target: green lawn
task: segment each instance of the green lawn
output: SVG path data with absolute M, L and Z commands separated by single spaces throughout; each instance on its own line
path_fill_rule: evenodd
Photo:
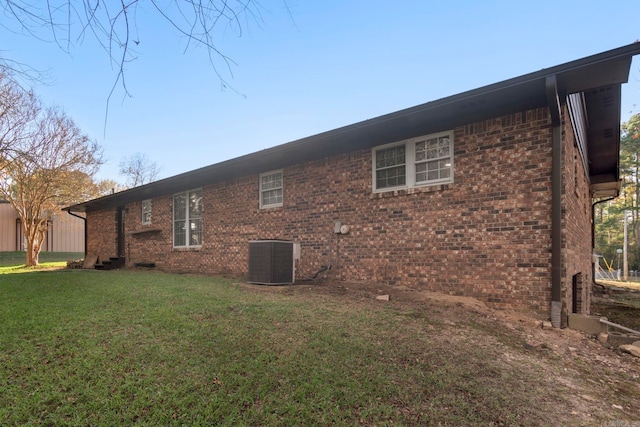
M 39 256 L 39 262 L 43 267 L 64 266 L 68 260 L 76 260 L 84 258 L 84 253 L 71 252 L 41 252 Z M 25 252 L 0 252 L 0 272 L 2 271 L 2 267 L 19 267 L 24 265 L 26 261 L 26 256 Z
M 570 419 L 569 397 L 550 389 L 543 366 L 555 358 L 532 355 L 501 326 L 482 323 L 472 319 L 442 320 L 452 309 L 408 307 L 314 293 L 310 284 L 276 289 L 239 284 L 226 279 L 154 272 L 61 270 L 0 275 L 0 425 L 132 425 L 316 426 L 521 425 L 547 425 Z

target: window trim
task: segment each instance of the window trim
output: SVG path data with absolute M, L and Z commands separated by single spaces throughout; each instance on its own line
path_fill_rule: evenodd
M 454 144 L 453 131 L 449 130 L 432 134 L 425 135 L 378 146 L 372 148 L 372 159 L 371 163 L 372 167 L 372 193 L 380 193 L 403 189 L 425 187 L 444 184 L 448 184 L 454 182 Z M 416 164 L 426 162 L 423 160 L 416 162 L 415 157 L 415 144 L 430 139 L 442 137 L 448 135 L 449 139 L 450 152 L 449 157 L 451 163 L 450 170 L 450 176 L 446 178 L 416 183 Z M 405 145 L 405 184 L 391 187 L 377 188 L 377 176 L 376 157 L 377 151 L 401 145 Z
M 144 225 L 148 225 L 152 224 L 152 199 L 146 199 L 141 201 L 141 224 Z M 145 203 L 148 203 L 148 212 L 145 211 Z M 148 219 L 146 222 L 145 217 L 145 213 L 148 213 Z
M 190 221 L 189 212 L 189 198 L 190 194 L 196 192 L 200 192 L 203 199 L 204 195 L 201 188 L 197 188 L 188 190 L 172 194 L 172 246 L 174 249 L 197 248 L 201 248 L 203 243 L 203 237 L 198 245 L 190 245 L 190 240 L 188 234 L 185 237 L 185 245 L 176 245 L 176 231 L 175 227 L 176 223 L 175 214 L 175 197 L 181 195 L 185 195 L 186 197 L 185 216 L 184 220 L 179 220 L 185 222 L 185 231 L 187 228 Z M 202 238 L 204 235 L 204 215 L 202 214 L 200 218 L 202 225 Z
M 260 209 L 265 209 L 269 208 L 282 207 L 284 199 L 284 178 L 283 169 L 279 169 L 266 172 L 259 174 L 259 180 L 258 184 L 259 188 L 259 203 Z M 281 183 L 281 187 L 271 188 L 263 191 L 262 185 L 262 181 L 263 177 L 276 174 L 280 174 Z M 281 197 L 281 201 L 277 203 L 266 204 L 263 202 L 264 198 L 263 199 L 264 192 L 269 191 L 276 190 L 280 189 L 282 193 Z

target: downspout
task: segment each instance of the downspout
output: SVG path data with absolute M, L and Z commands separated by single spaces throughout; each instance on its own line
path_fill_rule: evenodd
M 562 301 L 561 294 L 562 272 L 562 198 L 562 143 L 561 112 L 557 86 L 556 75 L 551 75 L 546 78 L 546 94 L 552 122 L 552 197 L 551 246 L 552 252 L 551 256 L 552 270 L 551 307 L 551 323 L 554 328 L 561 328 Z
M 82 219 L 84 222 L 84 248 L 85 246 L 84 253 L 86 259 L 87 253 L 88 234 L 87 227 L 87 222 L 86 217 L 83 217 L 78 215 L 74 213 L 69 210 L 66 210 L 69 215 Z

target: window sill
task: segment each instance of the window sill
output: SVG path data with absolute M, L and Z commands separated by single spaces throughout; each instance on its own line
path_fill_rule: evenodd
M 202 246 L 200 245 L 201 246 L 181 247 L 173 247 L 172 250 L 174 252 L 198 252 L 202 250 Z
M 430 185 L 415 187 L 392 190 L 386 191 L 378 191 L 371 194 L 371 199 L 378 199 L 390 197 L 395 197 L 409 195 L 414 194 L 427 193 L 438 192 L 451 189 L 453 188 L 453 182 L 450 183 Z
M 151 234 L 160 233 L 162 229 L 154 228 L 153 229 L 149 229 L 137 230 L 126 233 L 133 236 L 134 236 L 146 234 Z
M 283 204 L 278 204 L 276 205 L 272 205 L 262 206 L 261 205 L 259 209 L 262 211 L 267 210 L 271 210 L 281 208 L 283 207 Z

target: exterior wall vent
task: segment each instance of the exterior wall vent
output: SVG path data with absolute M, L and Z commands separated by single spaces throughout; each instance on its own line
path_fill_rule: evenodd
M 292 284 L 295 280 L 295 260 L 299 255 L 294 257 L 294 245 L 299 253 L 299 246 L 290 241 L 276 240 L 256 240 L 249 242 L 249 255 L 248 282 L 254 284 L 275 285 Z

